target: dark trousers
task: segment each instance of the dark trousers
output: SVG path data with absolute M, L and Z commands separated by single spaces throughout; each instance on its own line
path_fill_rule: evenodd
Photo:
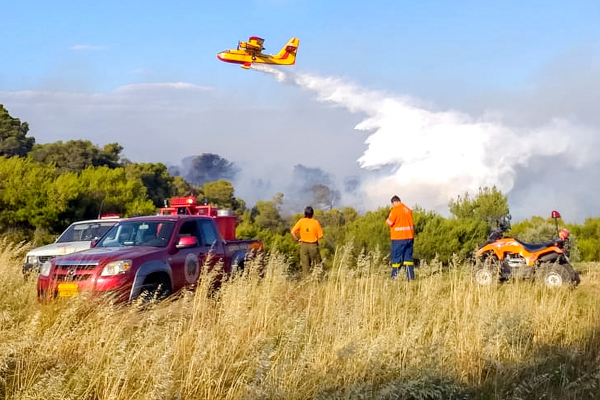
M 302 242 L 300 245 L 300 257 L 302 268 L 302 272 L 303 276 L 309 275 L 315 266 L 321 263 L 321 258 L 319 250 L 318 242 L 312 243 L 308 243 Z
M 414 272 L 413 251 L 414 239 L 406 239 L 402 240 L 392 240 L 391 253 L 391 261 L 392 265 L 391 278 L 396 279 L 398 272 L 401 267 L 405 267 L 406 277 L 409 281 L 414 279 Z

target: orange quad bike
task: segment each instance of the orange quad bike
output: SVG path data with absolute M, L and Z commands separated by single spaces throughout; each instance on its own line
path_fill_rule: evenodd
M 546 242 L 533 244 L 525 243 L 514 237 L 503 237 L 509 223 L 505 221 L 499 224 L 499 230 L 492 232 L 488 241 L 476 251 L 473 273 L 475 281 L 481 285 L 489 285 L 494 282 L 507 280 L 512 278 L 533 279 L 537 282 L 551 288 L 562 286 L 575 286 L 580 282 L 579 274 L 570 263 L 568 256 L 569 244 L 569 232 L 565 229 L 558 231 L 558 219 L 560 215 L 557 211 L 553 211 L 552 216 L 555 220 L 557 228 L 558 238 Z

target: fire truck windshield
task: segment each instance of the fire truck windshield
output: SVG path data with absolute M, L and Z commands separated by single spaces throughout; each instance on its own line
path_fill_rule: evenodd
M 102 239 L 95 247 L 139 246 L 166 247 L 172 232 L 174 228 L 175 222 L 171 221 L 124 221 L 112 228 Z

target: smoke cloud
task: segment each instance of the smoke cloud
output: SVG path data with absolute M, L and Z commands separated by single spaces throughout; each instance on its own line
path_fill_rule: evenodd
M 590 151 L 595 145 L 594 132 L 589 128 L 575 124 L 566 119 L 555 118 L 535 127 L 509 126 L 503 122 L 501 114 L 488 112 L 476 117 L 454 110 L 440 111 L 427 107 L 416 99 L 365 89 L 337 78 L 328 78 L 279 70 L 268 66 L 253 66 L 253 68 L 271 75 L 281 82 L 298 86 L 315 92 L 319 101 L 328 102 L 366 116 L 354 129 L 369 132 L 364 153 L 357 161 L 364 170 L 380 170 L 394 166 L 385 176 L 363 183 L 363 189 L 371 204 L 384 205 L 394 193 L 400 195 L 405 202 L 446 213 L 449 200 L 467 192 L 476 193 L 480 187 L 496 187 L 510 196 L 519 172 L 526 171 L 531 162 L 552 158 L 559 159 L 570 167 L 577 169 L 589 164 L 594 158 Z

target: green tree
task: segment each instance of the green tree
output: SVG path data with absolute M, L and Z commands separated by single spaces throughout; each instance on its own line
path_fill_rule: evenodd
M 358 219 L 358 212 L 351 207 L 346 207 L 341 210 L 333 208 L 327 211 L 319 210 L 315 211 L 315 217 L 322 225 L 324 236 L 324 248 L 327 250 L 325 256 L 330 257 L 334 254 L 337 247 L 343 246 L 346 242 L 346 225 Z
M 330 209 L 326 211 L 316 210 L 314 216 L 321 224 L 323 231 L 322 250 L 321 254 L 324 259 L 331 259 L 335 253 L 336 248 L 343 245 L 345 242 L 345 224 L 344 213 L 337 209 Z
M 111 168 L 115 168 L 126 165 L 130 164 L 130 161 L 121 157 L 121 152 L 123 151 L 123 147 L 117 143 L 109 143 L 102 147 L 97 157 L 94 161 L 94 166 L 105 166 Z
M 173 196 L 180 197 L 190 196 L 194 196 L 198 198 L 203 198 L 204 196 L 203 190 L 201 187 L 195 186 L 186 181 L 182 176 L 173 176 Z
M 107 167 L 88 168 L 80 173 L 67 172 L 56 177 L 55 166 L 37 163 L 28 158 L 0 157 L 0 231 L 19 231 L 29 234 L 38 229 L 56 232 L 63 229 L 70 223 L 77 220 L 96 218 L 100 212 L 116 212 L 124 216 L 140 214 L 151 214 L 155 212 L 155 208 L 151 201 L 147 199 L 145 187 L 140 178 L 127 178 L 124 168 L 111 169 Z
M 384 253 L 389 253 L 391 248 L 391 244 L 389 232 L 389 228 L 385 223 L 390 211 L 389 207 L 383 207 L 373 211 L 367 212 L 364 216 L 360 217 L 346 225 L 345 240 L 353 243 L 356 252 L 367 251 L 371 251 L 377 249 Z
M 35 163 L 25 158 L 11 157 L 0 157 L 0 230 L 4 232 L 10 229 L 29 231 L 37 227 L 48 228 L 57 222 L 58 215 L 65 206 L 68 199 L 60 199 L 60 196 L 49 196 L 55 173 L 54 167 Z
M 135 178 L 139 178 L 146 188 L 148 196 L 153 203 L 155 207 L 159 208 L 163 206 L 165 200 L 168 200 L 172 197 L 177 195 L 177 189 L 174 183 L 174 178 L 168 171 L 167 167 L 161 163 L 133 163 L 125 166 L 125 169 L 128 179 Z
M 359 213 L 354 208 L 350 207 L 344 207 L 342 210 L 342 216 L 344 223 L 344 225 L 350 223 L 354 222 L 359 216 Z
M 503 194 L 495 187 L 490 188 L 486 187 L 480 188 L 476 196 L 472 199 L 468 192 L 450 201 L 449 206 L 449 210 L 452 215 L 459 219 L 474 219 L 480 221 L 484 221 L 491 229 L 495 228 L 498 223 L 504 216 L 509 214 L 509 210 L 507 196 Z
M 332 210 L 334 203 L 341 197 L 338 191 L 330 189 L 329 186 L 320 183 L 312 185 L 310 189 L 312 193 L 312 202 L 315 206 L 315 208 L 325 210 Z
M 599 243 L 597 239 L 589 238 L 582 238 L 577 241 L 579 253 L 582 261 L 586 261 L 590 262 L 595 261 L 600 261 L 600 247 Z
M 64 143 L 61 141 L 45 144 L 36 144 L 28 155 L 36 162 L 55 165 L 59 174 L 66 172 L 80 172 L 89 167 L 94 167 L 105 166 L 111 168 L 116 168 L 121 166 L 120 159 L 120 154 L 123 148 L 116 143 L 107 144 L 102 149 L 96 146 L 90 140 L 71 140 Z
M 241 199 L 236 198 L 234 195 L 234 190 L 233 185 L 229 182 L 224 180 L 220 180 L 215 182 L 208 182 L 203 185 L 203 191 L 205 198 L 209 204 L 226 209 L 232 209 L 239 215 L 245 208 L 245 202 Z
M 236 177 L 238 170 L 235 164 L 216 154 L 210 153 L 205 153 L 192 158 L 190 167 L 188 172 L 185 176 L 185 179 L 195 185 L 201 186 L 211 182 L 215 182 L 219 180 L 230 180 Z
M 449 202 L 449 210 L 453 217 L 445 221 L 435 221 L 435 225 L 424 230 L 424 235 L 432 235 L 438 243 L 437 252 L 438 257 L 444 262 L 449 261 L 453 253 L 465 257 L 486 240 L 490 231 L 499 227 L 509 215 L 507 196 L 503 194 L 495 187 L 489 188 L 485 187 L 480 189 L 474 198 L 468 193 Z
M 136 215 L 143 215 L 154 214 L 156 210 L 155 206 L 147 196 L 147 190 L 140 178 L 128 178 L 124 168 L 118 168 L 112 169 L 105 166 L 96 168 L 89 167 L 76 176 L 78 184 L 75 198 L 69 202 L 69 207 L 65 214 L 65 219 L 73 221 L 99 217 L 100 214 L 115 213 L 125 217 Z
M 548 241 L 558 236 L 555 224 L 552 219 L 545 219 L 539 216 L 534 216 L 526 220 L 516 223 L 511 226 L 510 235 L 515 237 L 527 243 L 538 243 Z
M 457 252 L 460 248 L 459 238 L 453 233 L 453 226 L 457 221 L 451 221 L 433 212 L 426 212 L 419 209 L 413 212 L 413 217 L 415 224 L 415 235 L 414 252 L 413 256 L 418 259 L 431 260 L 437 257 L 440 261 L 445 262 L 449 260 L 453 253 Z
M 283 194 L 279 193 L 270 201 L 257 201 L 255 206 L 252 211 L 252 218 L 255 224 L 260 228 L 269 230 L 274 233 L 282 235 L 286 232 L 287 228 L 285 225 L 280 213 L 283 202 Z
M 253 222 L 251 215 L 251 211 L 247 210 L 240 215 L 238 220 L 238 224 L 236 228 L 236 237 L 240 239 L 248 239 L 257 238 L 262 228 Z
M 266 201 L 254 207 L 252 211 L 247 210 L 243 212 L 240 218 L 240 222 L 236 229 L 236 237 L 242 239 L 252 239 L 254 238 L 262 240 L 265 248 L 268 253 L 277 252 L 286 256 L 290 265 L 290 270 L 295 271 L 299 264 L 299 258 L 296 241 L 294 240 L 289 232 L 289 227 L 279 223 L 271 223 L 267 217 L 268 214 L 276 221 L 280 220 L 278 205 L 282 199 L 282 195 L 278 193 L 272 201 Z M 260 217 L 257 223 L 254 219 L 260 216 L 262 211 L 263 221 Z
M 586 218 L 583 225 L 574 225 L 576 224 L 566 225 L 571 234 L 571 237 L 576 239 L 578 253 L 582 261 L 600 261 L 600 217 L 594 218 Z
M 27 137 L 29 126 L 27 122 L 22 122 L 17 118 L 11 117 L 5 107 L 0 103 L 0 156 L 12 157 L 14 156 L 25 157 L 35 144 L 35 137 Z

